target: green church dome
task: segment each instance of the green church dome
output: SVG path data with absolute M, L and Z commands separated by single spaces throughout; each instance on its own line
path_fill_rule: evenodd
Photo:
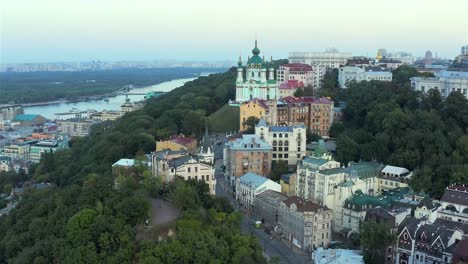
M 257 55 L 257 57 L 260 53 L 260 51 L 257 46 L 257 40 L 255 40 L 255 46 L 253 50 L 252 51 L 252 52 L 254 56 Z

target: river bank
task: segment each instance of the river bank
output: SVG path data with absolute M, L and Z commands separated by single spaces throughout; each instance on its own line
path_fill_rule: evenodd
M 73 109 L 77 111 L 86 111 L 90 110 L 99 111 L 105 111 L 120 110 L 122 105 L 127 98 L 133 102 L 144 100 L 144 94 L 157 91 L 162 92 L 169 92 L 189 81 L 196 79 L 197 78 L 185 78 L 159 83 L 160 84 L 139 88 L 135 88 L 135 92 L 139 94 L 125 96 L 122 94 L 112 96 L 108 96 L 108 100 L 104 101 L 103 99 L 105 95 L 96 96 L 96 99 L 88 100 L 84 97 L 82 101 L 75 101 L 59 100 L 46 102 L 27 104 L 23 104 L 24 114 L 39 114 L 49 119 L 53 120 L 57 118 L 56 113 L 67 113 Z M 67 116 L 63 116 L 60 118 L 67 118 Z

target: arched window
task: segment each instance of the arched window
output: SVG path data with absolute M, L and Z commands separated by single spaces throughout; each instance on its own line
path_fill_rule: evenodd
M 276 132 L 275 134 L 274 132 L 273 137 L 276 138 L 277 136 Z
M 281 139 L 283 135 L 280 133 L 279 136 Z
M 286 138 L 288 138 L 288 134 L 286 132 L 285 137 Z
M 283 142 L 281 141 L 279 141 L 278 145 L 281 146 L 283 146 Z
M 284 144 L 284 146 L 288 146 L 289 145 L 288 141 L 285 141 Z
M 275 139 L 273 142 L 273 146 L 277 146 L 277 141 Z

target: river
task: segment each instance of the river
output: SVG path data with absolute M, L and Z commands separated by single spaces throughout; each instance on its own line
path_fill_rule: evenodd
M 120 110 L 120 106 L 125 102 L 126 95 L 117 95 L 119 96 L 110 97 L 108 102 L 101 100 L 93 100 L 69 103 L 64 102 L 60 103 L 54 103 L 36 106 L 24 106 L 24 114 L 38 114 L 52 120 L 57 118 L 56 113 L 63 113 L 68 112 L 74 108 L 80 111 L 95 110 L 99 111 L 106 110 Z M 185 78 L 183 79 L 178 79 L 142 88 L 137 88 L 130 91 L 130 93 L 145 93 L 155 91 L 168 92 L 183 85 L 186 82 L 193 80 L 197 78 Z M 129 99 L 133 102 L 144 100 L 144 95 L 128 95 Z M 74 116 L 64 116 L 61 118 L 68 118 Z

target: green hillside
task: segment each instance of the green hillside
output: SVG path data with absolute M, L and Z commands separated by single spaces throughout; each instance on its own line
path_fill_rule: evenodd
M 216 132 L 239 131 L 239 107 L 231 106 L 226 104 L 216 112 L 209 116 L 209 124 L 211 131 Z

